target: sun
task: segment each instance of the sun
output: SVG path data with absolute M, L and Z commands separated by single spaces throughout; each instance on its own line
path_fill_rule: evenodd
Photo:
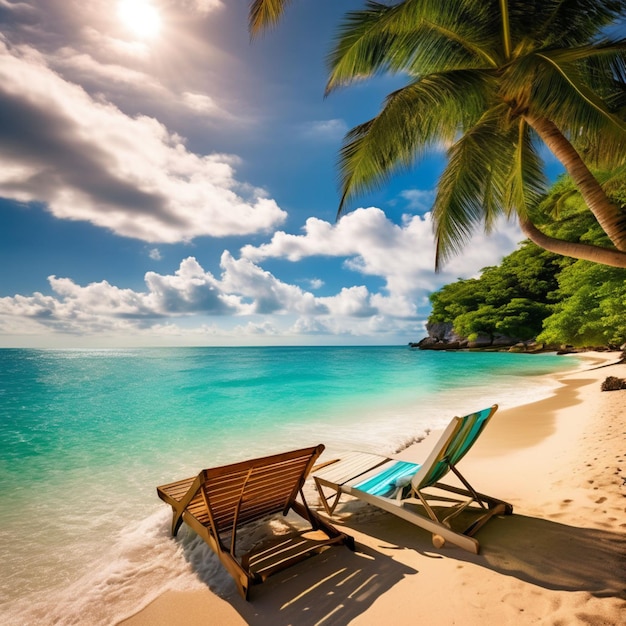
M 118 5 L 118 16 L 126 28 L 133 32 L 134 35 L 141 38 L 151 38 L 155 37 L 159 34 L 161 26 L 161 17 L 158 11 L 152 4 L 150 0 L 119 0 Z

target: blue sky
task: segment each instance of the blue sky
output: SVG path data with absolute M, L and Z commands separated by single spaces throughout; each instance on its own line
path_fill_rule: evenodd
M 435 274 L 430 208 L 444 153 L 436 151 L 377 192 L 357 199 L 342 220 L 335 221 L 338 199 L 335 164 L 344 132 L 375 115 L 385 95 L 401 83 L 400 77 L 381 77 L 324 97 L 325 61 L 338 22 L 346 9 L 362 7 L 362 1 L 302 0 L 293 3 L 279 27 L 251 42 L 247 29 L 248 0 L 10 0 L 0 0 L 0 315 L 0 346 L 85 347 L 140 345 L 403 344 L 424 337 L 429 294 L 447 282 L 475 275 L 513 250 L 522 237 L 515 223 L 503 223 L 493 237 L 479 232 L 463 253 Z

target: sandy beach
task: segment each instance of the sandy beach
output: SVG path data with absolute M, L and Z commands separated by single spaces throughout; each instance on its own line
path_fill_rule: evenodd
M 377 625 L 382 624 L 434 626 L 491 624 L 618 625 L 626 623 L 626 390 L 601 392 L 600 383 L 608 376 L 626 377 L 626 364 L 615 364 L 620 353 L 587 353 L 582 368 L 558 377 L 560 388 L 548 399 L 497 412 L 484 434 L 459 467 L 478 490 L 513 503 L 514 515 L 493 519 L 477 534 L 482 550 L 477 556 L 448 545 L 435 550 L 429 534 L 393 516 L 348 499 L 338 510 L 334 522 L 356 538 L 357 550 L 354 554 L 344 547 L 330 549 L 276 575 L 252 590 L 250 603 L 241 599 L 234 588 L 220 597 L 208 588 L 189 592 L 167 592 L 120 624 L 125 626 L 333 624 Z M 403 452 L 402 456 L 421 460 L 435 433 Z

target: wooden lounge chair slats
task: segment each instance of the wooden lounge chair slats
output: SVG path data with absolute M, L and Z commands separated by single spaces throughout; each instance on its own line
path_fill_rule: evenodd
M 453 419 L 438 440 L 424 463 L 415 465 L 368 453 L 351 453 L 334 463 L 326 464 L 313 473 L 314 482 L 327 513 L 332 516 L 342 494 L 346 493 L 386 510 L 431 532 L 435 546 L 440 547 L 447 541 L 472 552 L 478 553 L 479 543 L 472 535 L 495 515 L 512 514 L 512 506 L 504 501 L 476 492 L 459 470 L 457 464 L 471 448 L 497 409 L 497 404 L 487 409 Z M 452 521 L 465 512 L 473 512 L 475 518 L 464 530 L 452 529 Z M 450 472 L 456 475 L 463 487 L 445 484 L 440 479 Z
M 327 466 L 324 474 L 327 480 L 341 484 L 366 472 L 387 460 L 383 457 L 374 454 L 359 452 L 348 453 L 348 454 L 342 458 L 340 464 L 333 464 Z
M 343 543 L 354 549 L 354 539 L 339 531 L 309 508 L 301 491 L 307 476 L 325 446 L 318 446 L 203 470 L 196 476 L 157 487 L 157 495 L 173 508 L 172 535 L 176 534 L 183 521 L 207 542 L 233 577 L 242 596 L 247 599 L 250 585 L 264 580 L 270 575 L 330 545 Z M 274 538 L 246 554 L 239 555 L 237 551 L 238 530 L 243 526 L 279 513 L 285 515 L 291 510 L 309 523 L 305 530 Z

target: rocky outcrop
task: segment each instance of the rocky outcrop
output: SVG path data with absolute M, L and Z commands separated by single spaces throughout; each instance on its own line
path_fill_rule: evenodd
M 439 339 L 431 337 L 426 337 L 416 343 L 409 343 L 410 347 L 417 348 L 424 350 L 457 350 L 463 347 L 467 347 L 467 341 L 462 345 L 457 341 L 440 341 Z
M 428 336 L 415 343 L 409 343 L 410 347 L 425 350 L 457 350 L 461 349 L 486 350 L 508 350 L 512 352 L 539 352 L 557 349 L 554 347 L 549 347 L 532 340 L 525 341 L 517 338 L 497 334 L 493 336 L 485 334 L 480 334 L 470 339 L 462 337 L 455 333 L 451 323 L 427 323 Z
M 428 335 L 427 339 L 434 339 L 442 343 L 451 343 L 458 342 L 462 339 L 454 331 L 452 324 L 448 322 L 436 323 L 432 323 L 428 322 L 426 328 Z
M 602 391 L 606 391 L 619 390 L 626 389 L 626 380 L 618 377 L 610 376 L 603 381 L 601 388 Z
M 467 348 L 468 344 L 467 340 L 457 335 L 454 331 L 451 323 L 429 323 L 426 328 L 429 335 L 416 343 L 408 343 L 412 347 L 424 350 L 455 350 Z

